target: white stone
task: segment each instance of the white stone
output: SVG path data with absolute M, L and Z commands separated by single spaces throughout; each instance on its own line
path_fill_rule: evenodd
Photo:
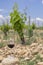
M 8 56 L 8 57 L 3 59 L 2 64 L 3 65 L 13 65 L 19 62 L 18 58 L 13 58 L 15 57 Z
M 38 64 L 36 65 L 43 65 L 43 62 L 38 62 Z
M 24 61 L 25 59 L 26 61 L 31 59 L 29 57 L 25 57 Z

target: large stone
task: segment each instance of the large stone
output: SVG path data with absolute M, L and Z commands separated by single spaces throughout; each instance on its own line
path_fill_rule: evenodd
M 37 43 L 32 43 L 30 46 L 30 48 L 35 47 L 39 44 Z
M 0 63 L 0 65 L 2 65 L 2 63 Z
M 37 65 L 43 65 L 43 62 L 38 62 Z
M 15 57 L 8 56 L 8 57 L 3 59 L 2 64 L 3 65 L 12 65 L 19 64 L 19 59 L 17 58 L 13 58 Z
M 36 48 L 35 50 L 33 50 L 32 54 L 35 55 L 39 52 L 38 51 Z
M 0 56 L 0 62 L 2 62 L 3 58 L 3 56 Z
M 43 60 L 43 55 L 41 54 L 40 55 L 40 56 Z
M 27 51 L 23 49 L 21 50 L 19 50 L 18 53 L 20 55 L 24 55 Z
M 26 57 L 30 55 L 30 54 L 31 53 L 27 52 L 22 56 Z
M 29 61 L 31 59 L 29 57 L 25 57 L 24 59 L 25 61 Z

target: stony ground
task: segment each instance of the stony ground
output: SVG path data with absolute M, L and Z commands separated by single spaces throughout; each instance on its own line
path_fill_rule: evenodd
M 43 65 L 43 39 L 39 38 L 37 39 L 38 41 L 36 44 L 35 42 L 29 45 L 24 45 L 18 44 L 14 44 L 14 47 L 12 49 L 7 46 L 7 45 L 4 47 L 0 48 L 0 65 Z M 3 40 L 4 42 L 6 41 L 4 40 Z
M 33 43 L 29 46 L 26 45 L 24 46 L 20 44 L 13 46 L 15 47 L 11 49 L 6 46 L 6 47 L 0 49 L 0 64 L 3 60 L 3 59 L 8 57 L 9 56 L 13 57 L 19 60 L 21 60 L 21 59 L 25 61 L 31 61 L 29 60 L 34 61 L 34 60 L 38 63 L 39 62 L 43 62 L 43 44 Z M 18 60 L 18 62 L 19 62 L 19 61 Z

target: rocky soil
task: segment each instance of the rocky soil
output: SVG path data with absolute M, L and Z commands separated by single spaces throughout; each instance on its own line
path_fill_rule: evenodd
M 33 61 L 37 58 L 39 57 L 37 56 L 41 57 L 38 59 L 37 60 L 37 65 L 43 65 L 43 48 L 43 44 L 35 43 L 30 44 L 32 45 L 24 45 L 24 46 L 20 44 L 15 45 L 17 44 L 15 44 L 14 48 L 11 49 L 7 46 L 0 49 L 0 65 L 16 65 L 16 63 L 19 65 L 20 64 L 20 60 L 23 59 L 25 61 L 31 61 L 29 60 Z M 12 64 L 7 64 L 8 62 L 11 63 L 12 61 Z M 41 59 L 42 61 L 40 61 Z M 7 61 L 7 59 L 8 59 L 8 60 Z
M 7 46 L 7 45 L 4 47 L 0 48 L 0 65 L 43 65 L 43 38 L 39 38 L 38 36 L 37 40 L 38 41 L 29 45 L 25 45 L 17 44 L 15 43 L 13 48 L 12 49 Z M 4 43 L 9 43 L 5 40 L 3 40 Z M 0 40 L 1 43 L 3 41 L 1 40 Z

